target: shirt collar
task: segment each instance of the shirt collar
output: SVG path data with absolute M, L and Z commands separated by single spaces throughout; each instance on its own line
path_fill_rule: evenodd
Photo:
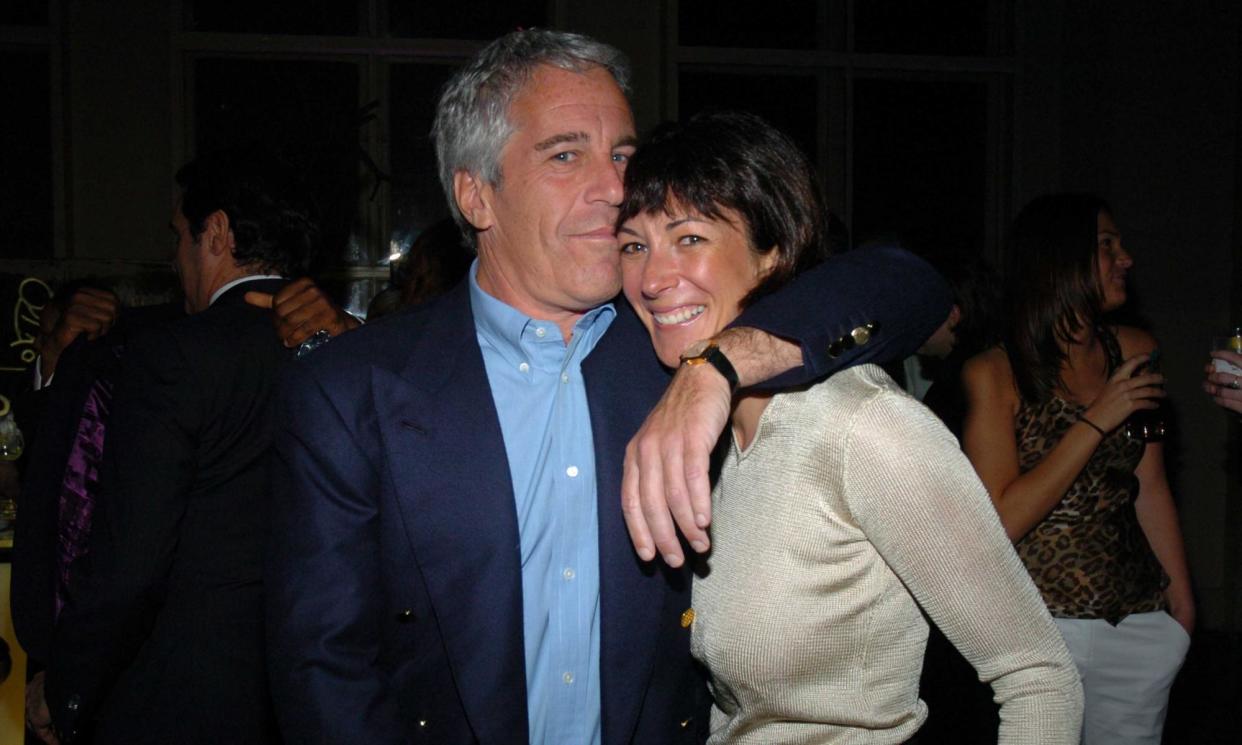
M 522 343 L 523 335 L 530 326 L 545 326 L 553 339 L 560 340 L 560 327 L 550 321 L 533 319 L 494 297 L 480 288 L 477 282 L 478 258 L 472 264 L 468 273 L 470 297 L 476 329 L 480 336 L 493 344 L 502 355 L 520 360 L 524 357 Z M 575 338 L 587 335 L 598 337 L 608 326 L 616 314 L 613 304 L 609 301 L 587 312 L 575 323 L 573 334 Z
M 283 277 L 276 275 L 257 275 L 249 275 L 235 279 L 225 284 L 219 288 L 211 295 L 208 307 L 215 303 L 215 301 L 230 289 L 242 283 L 259 280 L 274 279 L 283 279 Z

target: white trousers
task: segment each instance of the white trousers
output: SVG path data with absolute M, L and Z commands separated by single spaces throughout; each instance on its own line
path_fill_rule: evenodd
M 1160 745 L 1167 709 L 1169 691 L 1189 648 L 1190 638 L 1181 625 L 1164 611 L 1128 615 L 1116 628 L 1104 620 L 1054 619 L 1079 670 L 1084 692 L 1083 745 Z

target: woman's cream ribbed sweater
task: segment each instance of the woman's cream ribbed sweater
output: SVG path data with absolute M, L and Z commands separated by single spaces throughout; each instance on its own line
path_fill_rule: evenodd
M 730 452 L 713 495 L 713 551 L 707 560 L 708 574 L 695 580 L 692 646 L 695 656 L 709 667 L 716 703 L 711 719 L 712 743 L 900 743 L 913 736 L 928 714 L 917 693 L 928 628 L 918 608 L 922 607 L 993 688 L 1001 709 L 1000 743 L 1047 745 L 1078 742 L 1082 697 L 1077 672 L 1044 605 L 1004 533 L 987 493 L 953 437 L 927 409 L 907 395 L 880 368 L 869 365 L 849 369 L 807 390 L 776 395 L 765 410 L 754 442 L 743 452 Z

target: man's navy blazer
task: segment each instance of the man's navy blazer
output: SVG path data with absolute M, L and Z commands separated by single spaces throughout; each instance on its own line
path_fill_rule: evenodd
M 24 474 L 20 503 L 21 520 L 16 524 L 10 602 L 15 633 L 32 666 L 42 671 L 48 659 L 55 614 L 59 499 L 68 460 L 75 442 L 84 406 L 93 385 L 100 378 L 112 380 L 128 338 L 141 329 L 184 316 L 184 305 L 179 302 L 122 310 L 114 327 L 103 337 L 89 341 L 81 334 L 62 352 L 55 374 L 55 385 L 48 384 L 31 397 L 40 401 L 43 410 L 38 416 L 37 436 L 31 439 L 29 460 Z
M 281 391 L 278 419 L 276 493 L 266 579 L 270 680 L 283 734 L 289 743 L 409 743 L 513 745 L 528 742 L 519 539 L 513 492 L 502 434 L 474 327 L 466 283 L 427 307 L 405 311 L 337 339 L 292 367 Z M 620 510 L 621 465 L 625 446 L 669 382 L 643 326 L 620 298 L 615 321 L 583 364 L 598 474 L 601 623 L 601 712 L 604 745 L 700 742 L 706 734 L 707 700 L 703 674 L 692 661 L 682 615 L 690 606 L 690 574 L 636 558 Z M 881 249 L 835 258 L 749 310 L 739 321 L 804 343 L 805 369 L 782 382 L 806 382 L 847 364 L 911 354 L 948 314 L 949 292 L 927 265 L 902 251 Z M 871 340 L 841 343 L 851 331 L 872 323 Z
M 226 290 L 208 309 L 165 324 L 152 324 L 130 335 L 116 372 L 87 554 L 74 564 L 67 596 L 50 644 L 45 696 L 62 741 L 136 745 L 219 743 L 254 745 L 277 741 L 264 666 L 262 575 L 270 490 L 274 390 L 280 369 L 292 356 L 273 333 L 271 313 L 243 302 L 246 291 L 277 293 L 285 280 L 258 278 Z

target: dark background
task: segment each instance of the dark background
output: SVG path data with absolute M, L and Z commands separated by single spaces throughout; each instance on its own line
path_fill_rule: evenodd
M 751 108 L 783 128 L 816 160 L 831 208 L 859 242 L 881 234 L 948 255 L 1000 256 L 1005 225 L 1029 198 L 1053 190 L 1093 190 L 1110 201 L 1134 259 L 1135 311 L 1162 340 L 1176 434 L 1169 444 L 1170 468 L 1198 594 L 1200 633 L 1174 701 L 1169 742 L 1215 742 L 1205 723 L 1224 721 L 1238 704 L 1242 611 L 1241 506 L 1237 421 L 1211 405 L 1198 388 L 1209 338 L 1242 321 L 1239 275 L 1242 154 L 1239 135 L 1242 11 L 1234 2 L 1134 0 L 946 0 L 935 2 L 884 0 L 658 0 L 604 3 L 563 0 L 284 0 L 260 4 L 239 0 L 6 0 L 0 14 L 0 270 L 8 289 L 21 278 L 105 277 L 133 302 L 148 299 L 170 286 L 168 218 L 177 193 L 171 176 L 196 151 L 227 142 L 258 142 L 283 151 L 316 186 L 332 249 L 322 266 L 351 308 L 361 310 L 387 277 L 386 260 L 445 212 L 426 135 L 438 88 L 451 69 L 486 40 L 515 27 L 537 25 L 583 31 L 623 48 L 634 62 L 634 105 L 641 129 L 709 107 Z M 6 360 L 20 358 L 8 304 L 0 318 Z M 6 362 L 0 385 L 20 384 L 22 372 Z

